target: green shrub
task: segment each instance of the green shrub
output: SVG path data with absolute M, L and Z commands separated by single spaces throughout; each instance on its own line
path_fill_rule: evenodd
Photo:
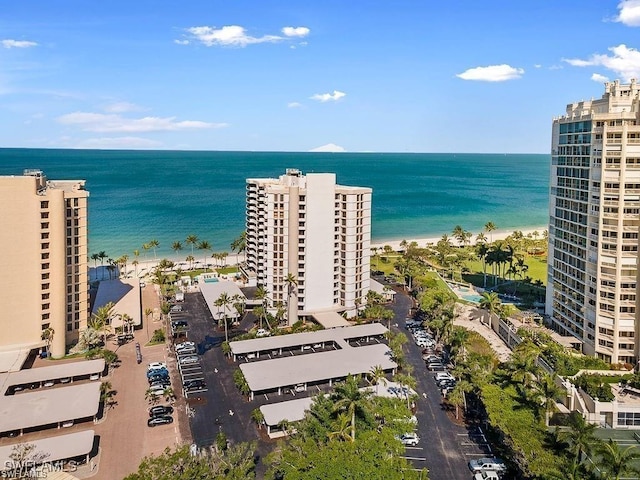
M 574 380 L 574 385 L 580 388 L 593 398 L 603 402 L 611 402 L 615 397 L 611 389 L 610 383 L 620 381 L 619 377 L 613 377 L 594 374 L 583 374 Z
M 153 333 L 151 340 L 152 343 L 161 343 L 165 341 L 165 334 L 163 330 L 161 329 L 155 329 Z

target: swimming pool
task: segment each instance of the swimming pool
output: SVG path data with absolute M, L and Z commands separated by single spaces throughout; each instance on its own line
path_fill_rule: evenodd
M 209 278 L 205 278 L 204 281 L 206 283 L 215 283 L 219 281 L 219 279 L 215 277 L 211 277 Z
M 477 293 L 474 289 L 466 287 L 454 286 L 450 286 L 451 290 L 460 298 L 467 301 L 475 303 L 480 303 L 483 297 Z

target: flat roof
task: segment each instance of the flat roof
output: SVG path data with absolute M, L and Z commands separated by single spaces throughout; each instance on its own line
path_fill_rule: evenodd
M 253 352 L 264 351 L 307 345 L 332 341 L 339 342 L 346 339 L 380 335 L 384 335 L 388 330 L 385 326 L 377 322 L 368 324 L 309 332 L 282 335 L 230 342 L 231 352 L 235 355 L 240 355 Z
M 0 351 L 0 372 L 4 372 L 19 371 L 26 360 L 31 350 L 32 349 L 42 347 L 45 343 L 44 341 L 36 345 L 23 347 L 19 349 Z
M 377 293 L 381 294 L 390 295 L 396 295 L 395 291 L 389 287 L 379 282 L 372 278 L 370 280 L 370 290 L 372 290 Z
M 350 326 L 349 322 L 337 312 L 319 312 L 315 313 L 311 312 L 311 314 L 318 322 L 321 325 L 326 329 L 334 328 L 339 327 L 345 327 Z
M 264 405 L 259 408 L 262 413 L 266 424 L 270 426 L 278 425 L 281 421 L 286 420 L 290 422 L 300 421 L 304 418 L 305 412 L 309 410 L 313 404 L 314 398 L 312 397 L 305 397 L 303 398 Z
M 8 387 L 14 385 L 19 385 L 50 380 L 54 380 L 69 377 L 73 377 L 98 373 L 102 372 L 105 368 L 105 363 L 104 359 L 96 359 L 82 361 L 58 364 L 44 367 L 21 370 L 22 371 L 0 374 L 0 391 L 3 395 Z
M 345 377 L 349 374 L 355 375 L 367 373 L 375 366 L 380 365 L 384 371 L 396 368 L 397 364 L 391 360 L 389 347 L 383 343 L 369 346 L 355 347 L 350 347 L 338 350 L 286 357 L 241 364 L 240 367 L 251 390 L 255 392 L 304 383 L 316 382 Z
M 43 460 L 45 462 L 53 462 L 89 454 L 93 447 L 95 434 L 94 430 L 87 430 L 85 431 L 30 441 L 28 443 L 34 446 L 33 454 L 38 455 L 38 454 L 47 455 Z M 12 465 L 11 456 L 14 453 L 13 448 L 19 444 L 0 446 L 0 469 L 5 469 L 5 465 Z
M 129 315 L 133 320 L 133 324 L 138 326 L 142 323 L 141 312 L 141 296 L 139 279 L 135 278 L 129 279 L 119 279 L 100 281 L 92 312 L 96 312 L 98 308 L 103 306 L 110 302 L 114 303 L 113 313 L 121 315 L 125 314 Z M 122 323 L 120 316 L 115 316 L 110 323 L 113 328 L 120 327 Z
M 99 409 L 100 391 L 101 382 L 92 382 L 84 384 L 53 388 L 44 388 L 39 390 L 2 397 L 0 404 L 0 432 L 3 432 L 39 426 L 88 417 L 96 415 Z
M 214 319 L 222 318 L 221 314 L 218 314 L 220 308 L 214 305 L 215 301 L 219 298 L 222 293 L 227 293 L 229 297 L 233 297 L 234 295 L 238 295 L 244 300 L 246 300 L 245 295 L 234 282 L 220 280 L 216 282 L 211 282 L 199 281 L 199 289 L 202 294 L 209 309 Z M 232 318 L 240 316 L 232 303 L 226 307 L 227 318 Z

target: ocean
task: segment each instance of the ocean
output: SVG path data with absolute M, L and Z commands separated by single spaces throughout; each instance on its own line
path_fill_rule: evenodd
M 278 177 L 288 168 L 299 168 L 303 173 L 335 172 L 339 184 L 371 187 L 373 191 L 372 212 L 372 242 L 434 237 L 449 234 L 457 224 L 477 235 L 490 220 L 500 230 L 522 230 L 547 224 L 550 156 L 541 154 L 461 154 L 343 153 L 133 151 L 30 149 L 0 149 L 0 175 L 21 175 L 24 169 L 41 169 L 49 179 L 84 179 L 89 193 L 89 253 L 105 251 L 112 259 L 127 253 L 132 258 L 134 250 L 153 239 L 159 240 L 158 257 L 175 257 L 171 246 L 174 241 L 183 241 L 185 256 L 191 251 L 184 241 L 188 235 L 194 234 L 213 245 L 213 252 L 230 251 L 230 243 L 244 230 L 245 178 Z

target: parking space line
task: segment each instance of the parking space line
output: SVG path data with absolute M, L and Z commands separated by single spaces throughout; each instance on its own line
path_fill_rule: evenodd
M 400 458 L 406 459 L 408 460 L 425 461 L 427 460 L 426 457 L 417 457 L 401 456 Z

